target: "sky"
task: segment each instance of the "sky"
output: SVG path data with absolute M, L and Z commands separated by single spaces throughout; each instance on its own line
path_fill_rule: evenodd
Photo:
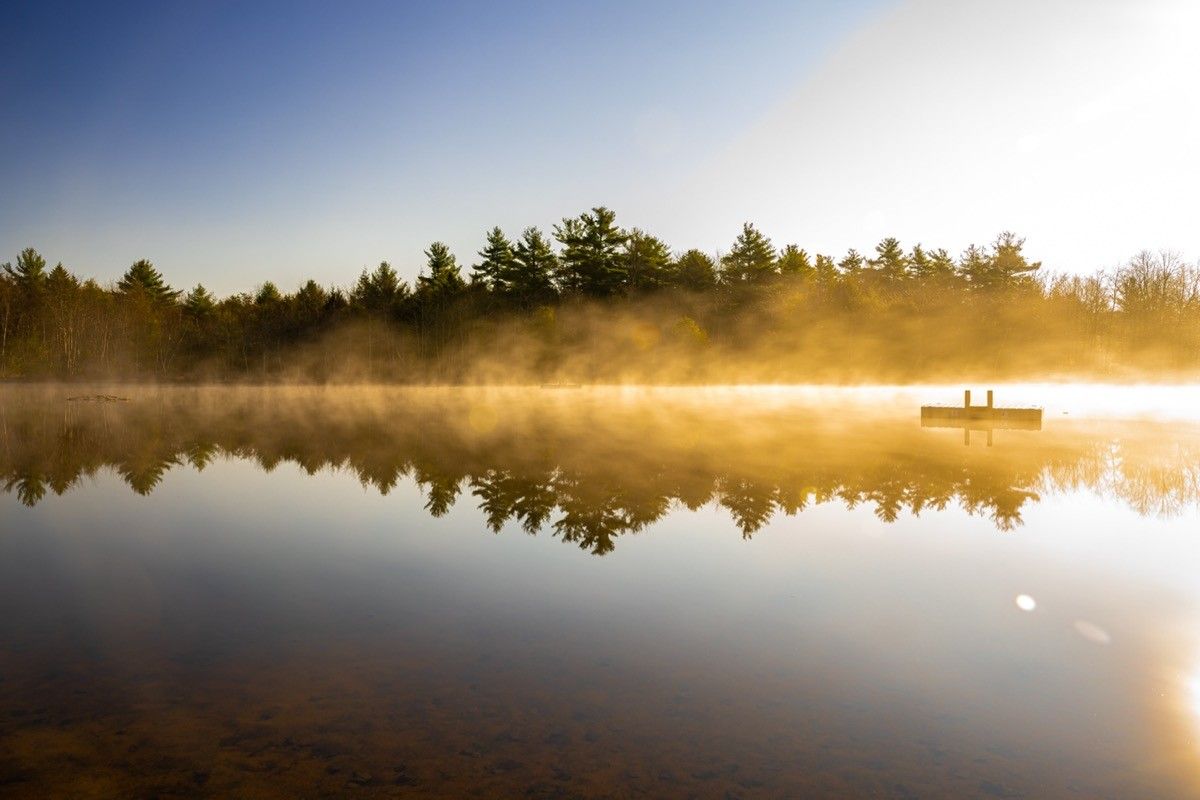
M 0 17 L 0 262 L 30 245 L 81 274 L 112 282 L 138 258 L 150 258 L 177 288 L 201 283 L 221 294 L 252 289 L 268 279 L 289 290 L 309 278 L 344 286 L 383 259 L 413 279 L 430 241 L 445 240 L 468 267 L 493 224 L 513 235 L 601 204 L 616 209 L 619 224 L 656 233 L 677 249 L 726 250 L 745 220 L 757 223 L 775 242 L 838 255 L 851 246 L 867 252 L 884 235 L 956 251 L 1013 229 L 1050 271 L 1085 272 L 1114 267 L 1140 249 L 1173 249 L 1192 262 L 1200 257 L 1200 135 L 1200 3 L 1182 0 L 841 0 L 741 3 L 687 2 L 534 3 L 264 2 L 29 3 L 9 0 Z

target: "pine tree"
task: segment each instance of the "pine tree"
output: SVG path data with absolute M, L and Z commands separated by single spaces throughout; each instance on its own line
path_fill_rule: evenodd
M 172 303 L 179 293 L 166 284 L 161 273 L 156 270 L 150 261 L 143 259 L 134 263 L 118 282 L 118 288 L 123 294 L 144 296 L 155 302 L 166 303 Z
M 837 265 L 843 276 L 852 277 L 861 274 L 865 266 L 865 262 L 862 256 L 853 248 L 848 250 L 846 255 Z
M 400 279 L 397 272 L 387 261 L 382 261 L 373 273 L 362 272 L 351 294 L 351 301 L 360 308 L 371 314 L 385 314 L 393 313 L 401 302 L 409 295 L 409 289 L 406 283 Z
M 1024 240 L 1007 231 L 1000 235 L 988 250 L 972 245 L 966 250 L 960 260 L 959 271 L 972 289 L 980 290 L 1016 288 L 1032 284 L 1031 273 L 1041 268 L 1040 262 L 1028 262 L 1022 252 Z
M 328 300 L 328 294 L 316 281 L 309 279 L 289 298 L 290 320 L 289 336 L 299 338 L 311 335 L 326 321 L 324 314 L 325 307 Z
M 815 264 L 815 274 L 817 282 L 826 285 L 831 285 L 837 281 L 838 277 L 838 272 L 833 257 L 825 254 L 817 254 Z
M 815 274 L 815 270 L 807 252 L 794 244 L 789 244 L 784 247 L 780 253 L 777 265 L 780 274 L 803 280 L 811 279 Z
M 521 240 L 514 245 L 510 273 L 503 278 L 510 289 L 513 297 L 523 304 L 529 306 L 547 302 L 555 296 L 553 277 L 558 266 L 558 260 L 549 243 L 537 227 L 529 227 L 523 232 Z
M 45 281 L 45 291 L 50 318 L 55 357 L 60 360 L 58 366 L 66 374 L 73 374 L 76 370 L 80 346 L 78 335 L 81 321 L 80 316 L 80 281 L 59 262 L 48 274 Z
M 998 236 L 991 246 L 989 278 L 992 284 L 1006 288 L 1015 288 L 1032 284 L 1032 274 L 1041 268 L 1041 262 L 1029 262 L 1022 253 L 1025 240 L 1017 237 L 1013 232 L 1005 231 Z
M 10 277 L 15 290 L 5 309 L 4 328 L 4 351 L 8 352 L 8 340 L 11 335 L 24 333 L 28 342 L 37 341 L 39 347 L 45 345 L 47 337 L 46 282 L 46 260 L 34 248 L 26 248 L 18 255 L 15 266 L 5 263 L 4 272 Z
M 635 228 L 628 233 L 624 249 L 625 268 L 628 288 L 633 291 L 658 289 L 665 285 L 668 281 L 671 264 L 671 255 L 668 246 L 659 239 Z
M 943 282 L 952 282 L 958 279 L 957 269 L 953 258 L 945 248 L 939 248 L 928 253 L 928 277 Z
M 322 311 L 326 316 L 334 316 L 348 309 L 350 305 L 350 301 L 347 297 L 346 293 L 340 288 L 334 288 L 329 292 L 324 304 Z
M 747 221 L 728 254 L 722 258 L 722 280 L 729 284 L 755 284 L 763 282 L 776 275 L 776 253 L 771 241 Z
M 680 255 L 673 267 L 673 284 L 690 291 L 707 291 L 717 284 L 717 267 L 713 259 L 699 250 L 691 249 Z
M 913 247 L 908 257 L 909 267 L 914 278 L 921 280 L 928 278 L 931 270 L 931 260 L 920 243 L 916 243 Z
M 52 295 L 60 294 L 74 288 L 78 288 L 80 284 L 80 280 L 67 270 L 60 261 L 49 273 L 46 278 L 46 282 L 47 288 Z
M 298 316 L 305 321 L 311 322 L 319 318 L 328 298 L 326 291 L 315 281 L 310 279 L 303 284 L 293 297 Z
M 869 265 L 885 280 L 894 281 L 902 280 L 908 276 L 909 262 L 898 240 L 893 237 L 887 237 L 875 246 L 876 257 L 869 261 Z
M 260 286 L 255 297 L 255 303 L 260 306 L 271 305 L 280 303 L 283 299 L 283 295 L 275 284 L 270 281 L 266 281 Z
M 443 242 L 433 242 L 425 253 L 427 260 L 428 275 L 421 274 L 418 278 L 418 292 L 425 295 L 445 297 L 455 294 L 464 289 L 466 285 L 454 256 Z
M 473 270 L 471 277 L 472 282 L 480 282 L 490 290 L 507 294 L 508 288 L 506 277 L 512 273 L 514 254 L 512 244 L 499 227 L 494 227 L 487 235 L 486 245 L 478 254 L 482 260 Z
M 558 285 L 566 292 L 577 292 L 596 297 L 606 297 L 622 292 L 626 287 L 627 275 L 621 249 L 627 237 L 615 224 L 615 213 L 604 207 L 597 207 L 574 218 L 565 218 L 560 225 L 555 225 L 555 238 L 564 246 L 559 260 Z
M 958 272 L 972 289 L 979 289 L 986 288 L 991 285 L 991 263 L 987 253 L 975 244 L 970 244 L 959 259 Z
M 185 296 L 183 303 L 183 309 L 186 316 L 193 319 L 202 319 L 207 318 L 213 314 L 216 308 L 216 299 L 203 285 L 199 284 Z
M 46 272 L 46 260 L 33 248 L 26 248 L 18 255 L 15 268 L 11 265 L 6 263 L 4 269 L 14 280 L 20 290 L 28 296 L 38 294 L 44 286 L 47 277 Z

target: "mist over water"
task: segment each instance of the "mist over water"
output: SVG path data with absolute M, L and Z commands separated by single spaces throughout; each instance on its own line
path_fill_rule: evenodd
M 543 529 L 606 552 L 622 532 L 636 532 L 679 506 L 695 510 L 710 502 L 727 510 L 742 534 L 750 535 L 778 512 L 793 514 L 819 503 L 868 504 L 887 522 L 906 512 L 960 506 L 1006 530 L 1020 524 L 1022 510 L 1043 495 L 1085 488 L 1121 499 L 1136 509 L 1181 513 L 1198 500 L 1196 389 L 1017 385 L 1001 387 L 1000 398 L 1019 404 L 1046 397 L 1044 430 L 984 430 L 987 423 L 921 428 L 913 410 L 926 399 L 955 397 L 953 387 L 664 387 L 402 388 L 387 387 L 113 388 L 124 395 L 71 395 L 71 389 L 52 385 L 10 389 L 0 419 L 0 471 L 6 489 L 28 506 L 70 490 L 99 471 L 114 470 L 135 493 L 148 494 L 174 469 L 203 469 L 217 459 L 248 459 L 269 470 L 292 461 L 308 472 L 348 471 L 384 496 L 406 479 L 421 487 L 429 513 L 440 517 L 462 498 L 473 498 L 490 529 L 498 530 L 511 519 L 533 534 Z
M 1042 430 L 988 430 L 920 427 L 919 404 L 960 402 L 962 387 L 458 388 L 331 387 L 193 388 L 25 386 L 2 389 L 0 448 L 0 793 L 21 796 L 203 795 L 610 796 L 615 784 L 649 796 L 879 796 L 1194 797 L 1200 781 L 1196 567 L 1200 567 L 1200 426 L 1194 387 L 995 385 L 997 404 L 1044 406 Z M 127 400 L 83 400 L 95 391 Z

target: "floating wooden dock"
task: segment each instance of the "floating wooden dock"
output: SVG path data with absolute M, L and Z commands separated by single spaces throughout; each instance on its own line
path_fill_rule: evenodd
M 994 405 L 994 394 L 992 390 L 987 390 L 987 404 L 982 406 L 971 406 L 971 390 L 965 390 L 963 406 L 921 406 L 920 413 L 922 427 L 949 427 L 984 430 L 999 429 L 1041 430 L 1043 410 L 1039 408 L 1003 408 Z

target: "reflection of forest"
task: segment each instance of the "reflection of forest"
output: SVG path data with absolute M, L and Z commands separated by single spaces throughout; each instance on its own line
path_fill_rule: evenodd
M 137 493 L 149 494 L 171 468 L 185 464 L 202 469 L 216 457 L 254 459 L 265 471 L 291 461 L 311 474 L 326 468 L 346 469 L 384 494 L 408 476 L 423 489 L 429 514 L 440 516 L 468 492 L 495 532 L 511 520 L 532 534 L 544 529 L 597 555 L 611 551 L 620 534 L 637 532 L 677 505 L 693 509 L 715 502 L 729 511 L 743 535 L 750 536 L 780 510 L 791 515 L 815 503 L 869 504 L 881 520 L 958 503 L 972 514 L 987 515 L 1001 531 L 1019 525 L 1025 504 L 1047 492 L 1083 487 L 1118 496 L 1141 514 L 1172 514 L 1200 498 L 1200 426 L 1158 423 L 1057 423 L 1040 432 L 998 432 L 996 447 L 964 446 L 957 432 L 921 430 L 914 410 L 838 409 L 669 392 L 639 396 L 527 390 L 171 389 L 141 392 L 130 404 L 67 403 L 65 391 L 9 388 L 0 407 L 0 481 L 26 505 L 36 505 L 49 491 L 60 495 L 104 468 L 114 469 Z

